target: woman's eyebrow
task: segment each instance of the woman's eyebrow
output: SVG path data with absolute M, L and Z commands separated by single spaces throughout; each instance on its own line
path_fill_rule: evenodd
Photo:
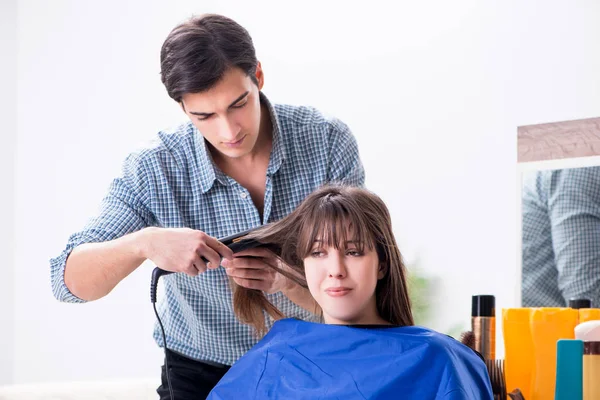
M 345 243 L 348 244 L 361 244 L 362 242 L 363 241 L 356 239 L 352 239 L 354 240 L 346 240 Z M 319 243 L 317 244 L 323 243 L 323 240 L 319 239 L 315 239 L 313 242 L 314 243 Z

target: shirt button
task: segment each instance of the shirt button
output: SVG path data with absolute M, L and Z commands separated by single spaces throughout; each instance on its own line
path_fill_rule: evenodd
M 242 192 L 241 191 L 240 196 L 242 199 L 246 199 L 247 198 L 247 194 L 244 192 Z

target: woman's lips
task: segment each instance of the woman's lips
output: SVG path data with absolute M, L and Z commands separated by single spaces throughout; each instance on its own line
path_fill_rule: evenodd
M 347 295 L 352 289 L 345 287 L 331 287 L 325 290 L 325 291 L 329 296 L 334 297 L 341 297 Z

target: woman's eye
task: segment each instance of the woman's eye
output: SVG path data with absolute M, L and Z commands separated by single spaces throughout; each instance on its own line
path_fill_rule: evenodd
M 310 257 L 319 257 L 324 253 L 320 250 L 315 250 L 311 251 L 310 255 L 312 256 Z
M 348 249 L 347 254 L 351 256 L 356 257 L 362 256 L 362 253 L 360 251 L 356 250 L 349 250 Z

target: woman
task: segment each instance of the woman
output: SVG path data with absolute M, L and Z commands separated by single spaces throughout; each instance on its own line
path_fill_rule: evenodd
M 404 265 L 393 234 L 389 212 L 380 198 L 364 189 L 329 186 L 310 194 L 297 209 L 286 218 L 258 230 L 246 237 L 262 243 L 276 253 L 292 270 L 285 270 L 276 264 L 272 267 L 309 289 L 317 304 L 324 324 L 288 319 L 276 321 L 269 333 L 233 366 L 207 397 L 212 400 L 241 398 L 264 399 L 492 399 L 490 383 L 485 364 L 474 351 L 451 338 L 428 329 L 414 326 L 406 284 Z M 234 286 L 234 309 L 241 320 L 252 325 L 259 331 L 264 330 L 264 311 L 276 319 L 281 316 L 260 292 Z

